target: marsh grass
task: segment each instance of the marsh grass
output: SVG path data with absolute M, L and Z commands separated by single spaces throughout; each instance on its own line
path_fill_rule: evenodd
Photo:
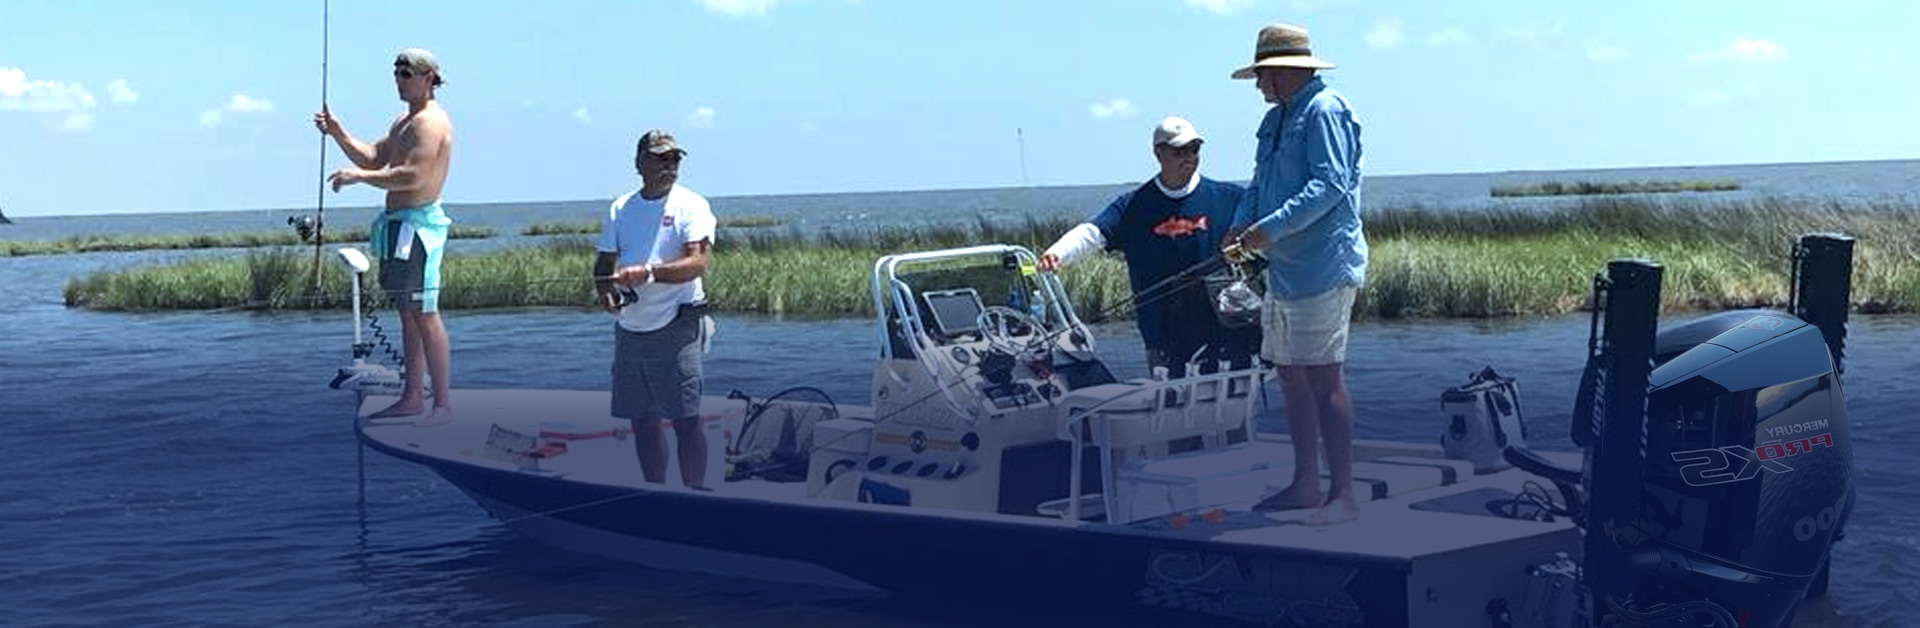
M 1606 182 L 1584 181 L 1562 182 L 1546 182 L 1499 186 L 1491 186 L 1489 192 L 1492 197 L 1559 196 L 1564 195 L 1605 195 L 1655 193 L 1732 191 L 1741 189 L 1740 183 L 1732 180 L 1645 180 L 1640 181 Z
M 769 215 L 750 214 L 735 216 L 719 216 L 716 225 L 720 228 L 761 228 L 777 226 L 784 224 L 784 219 Z
M 1645 257 L 1665 266 L 1664 307 L 1670 311 L 1785 305 L 1792 241 L 1806 232 L 1839 232 L 1857 237 L 1852 298 L 1860 313 L 1920 312 L 1920 211 L 1893 205 L 1794 204 L 1778 200 L 1714 204 L 1598 198 L 1551 211 L 1493 208 L 1439 212 L 1414 208 L 1371 211 L 1365 216 L 1371 250 L 1368 282 L 1355 310 L 1358 318 L 1489 318 L 1564 314 L 1588 307 L 1591 278 L 1615 257 Z M 705 287 L 721 311 L 828 317 L 869 315 L 872 306 L 866 277 L 875 259 L 884 254 L 1000 242 L 1041 250 L 1077 222 L 1068 218 L 999 223 L 982 220 L 922 229 L 889 228 L 805 233 L 793 228 L 751 232 L 720 239 Z M 330 268 L 323 284 L 332 294 L 312 297 L 310 248 L 284 247 L 233 260 L 201 261 L 99 274 L 70 282 L 65 293 L 69 305 L 102 309 L 202 309 L 227 307 L 334 308 L 347 306 L 345 277 Z M 592 236 L 570 236 L 471 256 L 451 250 L 443 273 L 448 285 L 441 304 L 450 310 L 526 306 L 591 307 Z M 1061 271 L 1080 315 L 1094 321 L 1132 318 L 1124 262 L 1109 254 L 1091 256 Z
M 290 230 L 285 232 L 273 231 L 179 235 L 76 236 L 54 241 L 0 241 L 0 257 L 156 250 L 178 250 L 224 248 L 263 248 L 293 246 L 313 246 L 312 242 L 304 242 Z M 485 239 L 497 236 L 497 228 L 478 225 L 455 225 L 449 229 L 449 239 Z M 329 230 L 323 235 L 327 243 L 359 243 L 367 241 L 370 231 L 364 226 L 340 230 Z
M 537 223 L 524 226 L 520 231 L 521 235 L 528 236 L 549 236 L 598 234 L 602 226 L 598 222 L 588 221 L 579 222 L 561 222 Z
M 525 226 L 520 231 L 521 235 L 532 236 L 587 235 L 598 234 L 601 230 L 601 223 L 594 221 L 577 221 L 573 222 L 560 222 L 538 223 Z M 722 216 L 717 218 L 717 227 L 723 229 L 737 229 L 774 227 L 784 224 L 784 220 L 770 215 L 743 215 L 739 216 Z

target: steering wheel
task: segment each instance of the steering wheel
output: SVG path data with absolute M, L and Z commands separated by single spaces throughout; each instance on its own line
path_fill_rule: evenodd
M 976 325 L 990 349 L 1003 351 L 1012 355 L 1019 355 L 1025 350 L 1030 350 L 1037 344 L 1045 327 L 1029 314 L 1013 308 L 998 305 L 986 306 L 976 318 Z M 1013 323 L 1025 324 L 1033 336 L 1024 344 L 1016 340 L 1012 331 Z

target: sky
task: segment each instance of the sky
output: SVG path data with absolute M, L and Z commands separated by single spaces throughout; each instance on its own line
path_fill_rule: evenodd
M 1389 2 L 1377 0 L 860 0 L 412 1 L 338 0 L 230 1 L 8 0 L 0 3 L 0 209 L 12 216 L 378 206 L 383 192 L 362 185 L 322 196 L 320 180 L 347 161 L 310 124 L 323 96 L 354 135 L 373 140 L 402 109 L 389 71 L 396 50 L 417 45 L 435 51 L 449 83 L 438 93 L 455 126 L 454 162 L 443 200 L 464 203 L 609 199 L 639 184 L 630 164 L 635 140 L 650 127 L 672 130 L 690 152 L 680 183 L 711 197 L 993 187 L 1116 184 L 1151 177 L 1150 133 L 1164 115 L 1186 116 L 1206 138 L 1202 173 L 1240 181 L 1252 175 L 1253 132 L 1267 107 L 1250 81 L 1230 80 L 1231 71 L 1249 62 L 1260 26 L 1282 21 L 1307 27 L 1317 55 L 1339 65 L 1322 76 L 1352 102 L 1363 128 L 1367 174 L 1380 175 L 1915 158 L 1920 151 L 1920 87 L 1903 46 L 1920 20 L 1920 2 L 1825 3 L 1695 0 Z

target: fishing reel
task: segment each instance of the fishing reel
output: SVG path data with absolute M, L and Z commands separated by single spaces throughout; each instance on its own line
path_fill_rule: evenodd
M 1237 267 L 1242 267 L 1264 262 L 1264 255 L 1236 240 L 1223 248 L 1222 254 L 1228 263 Z
M 1229 328 L 1237 328 L 1260 323 L 1261 309 L 1266 290 L 1264 279 L 1266 260 L 1260 253 L 1236 241 L 1223 249 L 1222 254 L 1227 263 L 1226 271 L 1209 276 L 1206 281 L 1213 308 L 1221 324 Z
M 311 216 L 301 215 L 287 217 L 287 224 L 294 229 L 303 242 L 311 242 L 319 227 L 319 221 Z

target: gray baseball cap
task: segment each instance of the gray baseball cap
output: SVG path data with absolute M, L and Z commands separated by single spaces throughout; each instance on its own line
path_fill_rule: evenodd
M 398 52 L 395 61 L 395 65 L 405 65 L 417 71 L 430 71 L 436 76 L 436 84 L 443 82 L 444 78 L 440 65 L 433 53 L 425 49 L 419 48 L 407 48 Z

